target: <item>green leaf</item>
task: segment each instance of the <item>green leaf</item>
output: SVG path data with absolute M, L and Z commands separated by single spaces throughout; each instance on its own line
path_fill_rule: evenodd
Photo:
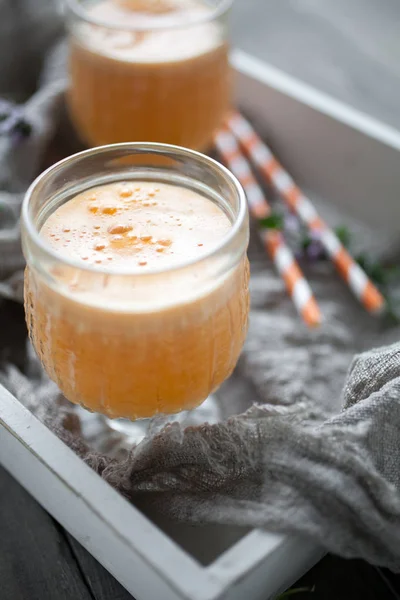
M 267 229 L 283 230 L 284 222 L 282 215 L 275 213 L 271 213 L 268 217 L 259 220 L 259 224 L 263 227 Z
M 389 265 L 385 267 L 388 281 L 388 283 L 399 282 L 400 280 L 400 266 L 396 265 Z
M 350 245 L 352 237 L 352 235 L 350 231 L 346 226 L 342 225 L 335 228 L 335 232 L 340 241 L 346 249 L 348 249 Z
M 300 243 L 301 249 L 304 251 L 306 251 L 312 241 L 311 237 L 307 234 L 305 234 L 301 240 Z
M 387 276 L 386 271 L 384 266 L 377 262 L 375 263 L 370 263 L 366 271 L 371 280 L 378 285 L 387 285 Z
M 367 256 L 363 253 L 360 253 L 359 255 L 355 257 L 356 262 L 359 264 L 362 269 L 366 270 L 368 267 L 368 260 Z
M 400 278 L 400 268 L 394 265 L 387 266 L 377 261 L 375 263 L 363 253 L 355 257 L 356 262 L 360 265 L 370 279 L 378 286 L 386 286 L 390 283 Z
M 400 304 L 393 301 L 389 296 L 384 294 L 385 299 L 386 303 L 385 317 L 388 324 L 393 326 L 400 324 Z

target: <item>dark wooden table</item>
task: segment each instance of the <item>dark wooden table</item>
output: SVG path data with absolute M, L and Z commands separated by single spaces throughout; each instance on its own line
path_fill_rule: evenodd
M 400 5 L 398 0 L 268 0 L 237 0 L 233 21 L 235 42 L 242 48 L 265 59 L 315 86 L 400 129 L 400 38 L 397 33 L 400 22 Z M 132 597 L 0 467 L 0 600 L 128 600 Z M 373 600 L 400 599 L 400 578 L 359 561 L 346 561 L 328 555 L 296 585 L 315 590 L 298 595 L 300 600 Z M 22 365 L 25 330 L 22 307 L 7 301 L 0 308 L 0 360 L 8 359 Z

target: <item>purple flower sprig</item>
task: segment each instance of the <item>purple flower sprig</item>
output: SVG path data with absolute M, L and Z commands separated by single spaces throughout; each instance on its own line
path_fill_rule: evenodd
M 260 220 L 259 223 L 264 228 L 282 231 L 290 240 L 290 244 L 293 248 L 297 258 L 309 260 L 310 262 L 323 261 L 327 260 L 328 256 L 321 242 L 320 232 L 315 230 L 308 231 L 305 226 L 301 224 L 297 216 L 287 211 L 282 212 L 273 212 L 266 218 Z M 352 238 L 350 231 L 344 226 L 340 226 L 335 229 L 336 234 L 345 248 L 349 248 Z
M 300 242 L 300 247 L 297 253 L 299 258 L 304 258 L 313 262 L 324 260 L 328 258 L 325 250 L 321 242 L 320 235 L 319 231 L 310 231 L 304 234 Z
M 19 143 L 27 138 L 31 135 L 32 129 L 31 125 L 24 116 L 22 107 L 3 99 L 0 99 L 0 136 L 9 137 L 15 144 Z
M 308 232 L 295 215 L 289 212 L 286 212 L 280 217 L 281 221 L 281 226 L 280 228 L 288 238 L 295 254 L 297 259 L 305 259 L 311 262 L 314 262 L 327 259 L 326 253 L 321 243 L 319 232 L 315 231 Z
M 309 262 L 325 261 L 329 258 L 326 251 L 321 242 L 320 232 L 316 230 L 308 231 L 303 228 L 301 237 L 299 238 L 297 254 L 298 258 L 302 258 L 311 261 Z M 335 233 L 344 247 L 348 249 L 352 240 L 352 235 L 346 226 L 339 226 L 335 228 Z

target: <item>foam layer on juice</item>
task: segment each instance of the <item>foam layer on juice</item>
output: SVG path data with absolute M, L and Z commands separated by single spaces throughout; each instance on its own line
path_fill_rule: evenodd
M 223 43 L 220 28 L 216 23 L 208 22 L 196 24 L 196 19 L 200 20 L 212 15 L 212 9 L 208 6 L 192 0 L 101 0 L 89 8 L 87 12 L 89 17 L 124 29 L 105 28 L 86 24 L 81 27 L 81 43 L 97 53 L 126 62 L 138 62 L 155 63 L 182 61 L 210 52 Z M 136 27 L 149 29 L 141 31 L 128 30 Z
M 162 183 L 154 184 L 147 182 L 118 182 L 90 189 L 80 194 L 58 208 L 47 220 L 42 227 L 41 234 L 57 253 L 90 268 L 92 272 L 78 270 L 61 264 L 53 270 L 53 274 L 65 287 L 64 293 L 93 306 L 107 306 L 109 301 L 116 310 L 141 311 L 157 310 L 178 304 L 184 304 L 212 291 L 216 284 L 221 285 L 221 281 L 208 275 L 207 270 L 215 266 L 200 262 L 177 272 L 170 269 L 198 259 L 215 248 L 231 227 L 230 221 L 224 212 L 210 200 L 187 188 Z M 112 272 L 112 276 L 100 275 L 96 270 Z M 158 272 L 151 278 L 145 276 L 152 271 Z M 119 277 L 121 272 L 134 274 Z
M 148 182 L 120 182 L 93 188 L 80 194 L 58 208 L 46 221 L 41 232 L 51 247 L 61 254 L 95 267 L 124 266 L 133 270 L 149 268 L 164 269 L 198 258 L 213 249 L 232 227 L 225 213 L 212 201 L 189 189 L 162 183 L 154 185 Z

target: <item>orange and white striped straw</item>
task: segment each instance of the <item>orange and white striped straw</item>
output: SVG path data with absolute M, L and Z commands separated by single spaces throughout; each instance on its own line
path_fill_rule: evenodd
M 309 285 L 295 259 L 290 249 L 285 242 L 281 232 L 260 227 L 260 233 L 261 239 L 276 268 L 283 280 L 296 308 L 308 326 L 318 326 L 321 322 L 321 313 Z M 215 136 L 214 141 L 217 150 L 223 160 L 242 185 L 246 194 L 251 215 L 257 220 L 269 217 L 271 209 L 260 186 L 257 182 L 246 159 L 242 154 L 238 143 L 233 135 L 228 129 L 224 128 Z
M 319 216 L 313 204 L 302 192 L 287 172 L 278 161 L 269 148 L 260 138 L 252 127 L 242 115 L 235 111 L 227 118 L 227 124 L 230 130 L 237 138 L 245 151 L 265 177 L 267 181 L 279 194 L 289 207 L 311 231 L 318 232 L 321 243 L 342 277 L 346 281 L 356 297 L 369 312 L 377 314 L 381 313 L 385 307 L 385 301 L 383 296 L 371 281 L 363 270 L 350 255 L 337 236 Z

